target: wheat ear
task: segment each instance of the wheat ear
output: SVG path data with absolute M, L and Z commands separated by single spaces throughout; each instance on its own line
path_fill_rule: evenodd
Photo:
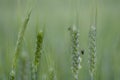
M 30 11 L 27 15 L 25 19 L 22 27 L 19 33 L 17 42 L 15 50 L 15 53 L 13 58 L 12 69 L 10 73 L 10 77 L 9 80 L 15 80 L 15 76 L 16 72 L 15 69 L 16 71 L 16 64 L 18 63 L 16 63 L 19 55 L 20 53 L 21 46 L 23 39 L 25 31 L 27 27 L 28 22 L 30 18 L 31 13 L 31 9 Z
M 73 75 L 75 80 L 78 80 L 79 69 L 81 68 L 80 61 L 81 63 L 81 59 L 79 49 L 80 49 L 79 46 L 79 41 L 78 37 L 79 39 L 79 34 L 78 30 L 76 26 L 71 27 L 69 29 L 71 34 L 71 38 L 72 48 L 71 47 L 72 51 L 72 69 Z
M 36 48 L 35 55 L 32 65 L 32 80 L 37 80 L 38 76 L 38 72 L 40 61 L 42 50 L 41 52 L 42 48 L 43 36 L 43 32 L 38 32 L 37 37 Z
M 90 69 L 89 69 L 91 76 L 91 78 L 93 78 L 95 70 L 95 65 L 96 61 L 95 63 L 96 53 L 96 30 L 94 26 L 93 25 L 90 29 L 89 36 L 89 54 L 90 56 L 89 61 L 89 65 Z

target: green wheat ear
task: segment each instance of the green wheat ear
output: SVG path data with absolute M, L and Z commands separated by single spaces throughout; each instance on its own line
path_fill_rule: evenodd
M 96 53 L 96 29 L 93 25 L 90 29 L 89 36 L 89 56 L 90 54 L 89 63 L 90 69 L 89 69 L 91 76 L 93 76 L 95 71 L 95 65 L 96 61 L 95 63 Z
M 78 30 L 76 26 L 72 26 L 74 27 L 70 27 L 69 30 L 71 34 L 71 38 L 72 48 L 71 47 L 72 51 L 72 69 L 73 75 L 75 80 L 78 80 L 79 69 L 81 68 L 80 61 L 81 63 L 81 59 L 79 49 L 80 49 L 79 46 L 79 41 L 78 37 L 79 39 L 79 34 Z
M 13 58 L 12 69 L 10 73 L 10 77 L 9 80 L 15 80 L 16 68 L 16 64 L 18 63 L 16 63 L 19 55 L 20 53 L 21 46 L 23 39 L 25 31 L 27 27 L 27 25 L 29 21 L 31 13 L 31 9 L 30 11 L 27 15 L 25 19 L 22 27 L 18 36 L 17 45 L 16 43 L 15 53 Z
M 91 80 L 94 80 L 95 78 L 95 70 L 96 66 L 95 68 L 96 64 L 96 30 L 97 24 L 96 26 L 97 22 L 97 1 L 96 3 L 96 7 L 93 8 L 94 10 L 95 11 L 93 16 L 92 17 L 93 19 L 90 27 L 89 34 L 89 46 L 88 44 L 89 50 L 89 71 L 91 76 Z
M 42 51 L 40 50 L 42 50 L 43 36 L 43 32 L 39 32 L 37 35 L 37 39 L 36 46 L 35 56 L 32 64 L 32 80 L 37 80 L 38 76 L 38 72 L 40 61 Z

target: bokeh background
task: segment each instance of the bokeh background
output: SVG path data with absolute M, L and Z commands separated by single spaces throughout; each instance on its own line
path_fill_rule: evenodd
M 70 35 L 68 29 L 68 27 L 72 25 L 75 19 L 74 16 L 74 11 L 76 7 L 78 11 L 79 24 L 80 38 L 79 36 L 80 43 L 80 47 L 84 49 L 85 49 L 85 54 L 81 56 L 82 58 L 82 68 L 79 72 L 79 80 L 90 80 L 88 61 L 89 54 L 88 53 L 88 34 L 90 26 L 91 18 L 94 16 L 91 16 L 91 9 L 93 5 L 94 0 L 41 0 L 0 0 L 0 80 L 7 80 L 9 76 L 9 73 L 11 69 L 13 56 L 14 56 L 14 51 L 16 44 L 18 33 L 20 29 L 25 16 L 27 12 L 30 8 L 32 8 L 32 12 L 30 20 L 27 29 L 25 33 L 24 39 L 20 56 L 19 57 L 17 71 L 17 80 L 20 80 L 20 65 L 21 67 L 20 61 L 24 60 L 24 58 L 29 67 L 34 57 L 35 46 L 36 38 L 36 32 L 43 29 L 45 25 L 44 49 L 42 56 L 42 58 L 39 72 L 41 72 L 39 76 L 40 80 L 45 80 L 42 78 L 46 77 L 50 66 L 54 64 L 54 68 L 56 72 L 57 78 L 59 80 L 72 80 L 71 64 L 70 41 Z M 97 63 L 96 68 L 96 80 L 120 80 L 120 0 L 98 0 L 97 5 L 98 9 L 97 16 L 97 52 L 96 59 Z M 30 69 L 27 71 L 29 76 L 30 78 Z M 28 77 L 26 80 L 30 80 Z

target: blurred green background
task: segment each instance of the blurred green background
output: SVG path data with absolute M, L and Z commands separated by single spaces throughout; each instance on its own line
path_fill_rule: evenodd
M 16 46 L 17 36 L 24 18 L 29 8 L 33 7 L 31 16 L 25 35 L 23 43 L 23 45 L 21 53 L 27 54 L 28 62 L 27 62 L 30 66 L 30 63 L 33 59 L 35 48 L 36 36 L 36 32 L 40 30 L 46 25 L 45 29 L 44 48 L 44 54 L 42 54 L 42 57 L 40 71 L 40 80 L 44 80 L 41 78 L 46 75 L 49 67 L 48 65 L 47 58 L 44 56 L 49 56 L 51 60 L 52 63 L 54 63 L 55 68 L 58 80 L 73 80 L 72 78 L 71 67 L 71 57 L 70 48 L 69 41 L 70 43 L 68 27 L 74 22 L 74 18 L 73 11 L 74 13 L 74 9 L 78 4 L 77 8 L 79 9 L 79 14 L 78 19 L 79 17 L 80 44 L 81 48 L 85 48 L 85 53 L 82 57 L 82 68 L 79 72 L 79 80 L 90 80 L 89 70 L 88 65 L 88 35 L 91 19 L 91 8 L 93 4 L 93 0 L 78 0 L 78 2 L 75 0 L 0 0 L 0 80 L 7 80 L 9 76 L 9 73 L 11 69 L 15 46 Z M 98 4 L 97 25 L 97 59 L 96 76 L 96 80 L 120 80 L 120 26 L 120 0 L 98 0 Z M 20 64 L 18 62 L 17 75 L 17 80 L 21 80 L 19 78 L 19 68 Z

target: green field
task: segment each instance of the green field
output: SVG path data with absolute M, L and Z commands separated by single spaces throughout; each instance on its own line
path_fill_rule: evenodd
M 32 12 L 27 27 L 24 37 L 20 54 L 18 57 L 15 79 L 16 80 L 22 80 L 22 70 L 25 69 L 26 73 L 25 72 L 26 79 L 24 80 L 31 80 L 31 64 L 34 58 L 34 54 L 36 46 L 36 33 L 42 30 L 44 31 L 43 48 L 43 50 L 41 55 L 39 71 L 39 79 L 37 80 L 46 80 L 45 77 L 48 77 L 49 69 L 54 68 L 57 80 L 74 80 L 72 74 L 71 68 L 71 64 L 72 58 L 71 60 L 70 35 L 68 28 L 72 25 L 73 25 L 76 19 L 74 14 L 76 7 L 77 9 L 78 14 L 77 16 L 79 24 L 78 26 L 80 35 L 79 40 L 80 44 L 80 48 L 84 49 L 85 51 L 84 55 L 81 56 L 82 60 L 81 64 L 82 68 L 79 71 L 79 80 L 90 80 L 89 68 L 88 57 L 89 59 L 88 46 L 88 37 L 90 25 L 92 21 L 91 21 L 94 16 L 91 15 L 92 11 L 92 6 L 96 7 L 96 6 L 94 6 L 92 2 L 96 0 L 0 0 L 0 80 L 8 80 L 10 72 L 12 68 L 12 61 L 14 56 L 15 50 L 18 34 L 19 32 L 25 17 L 30 8 L 32 8 Z M 120 25 L 120 0 L 98 0 L 97 5 L 97 24 L 96 53 L 96 73 L 95 80 L 120 80 Z M 22 62 L 25 62 L 25 67 L 21 68 L 22 64 Z

